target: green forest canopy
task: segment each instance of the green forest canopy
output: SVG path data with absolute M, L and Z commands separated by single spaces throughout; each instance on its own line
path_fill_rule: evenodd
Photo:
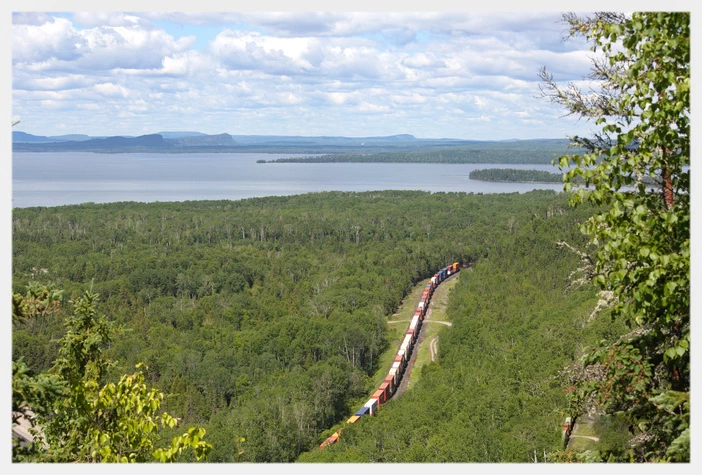
M 16 209 L 13 218 L 13 287 L 20 292 L 30 280 L 53 281 L 70 299 L 90 287 L 101 296 L 100 311 L 130 330 L 113 342 L 108 355 L 119 362 L 114 375 L 129 373 L 138 362 L 145 362 L 145 381 L 166 393 L 162 408 L 188 425 L 202 425 L 213 448 L 208 461 L 290 462 L 319 445 L 326 430 L 347 418 L 368 396 L 381 352 L 388 351 L 385 323 L 413 284 L 453 261 L 486 263 L 482 266 L 525 274 L 520 295 L 539 306 L 544 278 L 552 285 L 556 305 L 566 301 L 567 275 L 578 262 L 569 252 L 557 249 L 555 241 L 574 236 L 577 225 L 588 212 L 568 210 L 565 196 L 551 191 L 501 195 L 388 191 L 360 193 L 335 192 L 243 200 L 170 203 L 121 203 Z M 593 293 L 586 291 L 548 324 L 574 332 L 559 340 L 559 357 L 533 377 L 550 387 L 548 423 L 534 425 L 530 420 L 512 421 L 543 434 L 532 441 L 503 459 L 528 461 L 532 449 L 557 450 L 560 436 L 556 426 L 565 398 L 552 369 L 575 355 L 576 348 L 570 342 L 580 331 L 571 325 L 585 314 Z M 45 371 L 56 357 L 63 315 L 58 313 L 13 331 L 13 360 L 22 357 L 33 371 Z M 529 354 L 536 350 L 533 331 L 507 334 Z M 465 280 L 457 293 L 468 299 L 480 281 Z M 442 351 L 451 351 L 451 338 L 465 346 L 461 331 L 443 341 Z M 501 394 L 516 404 L 526 404 L 522 391 Z M 501 456 L 493 454 L 485 457 L 465 456 L 464 460 L 495 461 Z M 244 438 L 241 457 L 233 437 Z M 553 268 L 544 269 L 540 258 L 553 262 Z M 502 302 L 505 296 L 498 293 L 486 298 Z M 461 366 L 462 355 L 449 364 Z M 485 292 L 498 283 L 502 270 Z M 551 343 L 554 335 L 544 329 Z

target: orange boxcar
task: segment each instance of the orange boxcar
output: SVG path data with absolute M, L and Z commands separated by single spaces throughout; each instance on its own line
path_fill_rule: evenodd
M 325 447 L 338 441 L 339 437 L 339 433 L 337 432 L 331 436 L 326 439 L 320 446 L 321 449 L 325 448 Z
M 380 390 L 384 391 L 385 395 L 385 401 L 386 401 L 390 398 L 391 394 L 391 382 L 387 381 L 384 381 L 379 387 Z
M 395 387 L 395 378 L 394 374 L 389 374 L 385 377 L 384 381 L 384 385 L 386 383 L 388 384 L 389 394 L 393 394 Z

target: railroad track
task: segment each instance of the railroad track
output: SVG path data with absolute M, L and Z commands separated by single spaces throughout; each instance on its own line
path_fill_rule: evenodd
M 407 389 L 413 367 L 426 333 L 424 322 L 429 323 L 432 311 L 432 296 L 440 284 L 454 277 L 461 269 L 458 262 L 454 263 L 440 270 L 433 276 L 425 287 L 398 352 L 388 374 L 378 389 L 364 406 L 346 421 L 347 425 L 355 423 L 364 417 L 374 416 L 383 404 L 387 403 L 388 399 L 401 396 Z M 342 428 L 323 441 L 319 448 L 323 449 L 339 440 Z M 431 357 L 432 361 L 436 358 L 437 338 L 432 339 Z M 406 322 L 406 320 L 395 320 L 387 323 L 395 323 Z M 438 323 L 452 326 L 450 322 L 439 321 Z

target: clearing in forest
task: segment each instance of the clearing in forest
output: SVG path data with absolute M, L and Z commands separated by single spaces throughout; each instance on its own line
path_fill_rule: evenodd
M 446 310 L 448 303 L 448 295 L 457 282 L 458 277 L 464 270 L 449 277 L 438 286 L 431 299 L 414 349 L 401 383 L 393 398 L 401 396 L 404 391 L 412 387 L 420 377 L 422 367 L 432 361 L 432 353 L 430 344 L 422 344 L 426 340 L 431 342 L 434 338 L 438 338 L 439 333 L 445 325 L 451 326 L 451 323 L 446 321 Z M 382 355 L 380 368 L 375 377 L 378 381 L 382 382 L 395 356 L 409 325 L 423 290 L 430 279 L 426 279 L 418 283 L 412 291 L 404 300 L 398 311 L 391 318 L 389 322 L 389 335 L 390 345 L 388 350 Z M 438 341 L 434 341 L 435 352 L 437 349 Z

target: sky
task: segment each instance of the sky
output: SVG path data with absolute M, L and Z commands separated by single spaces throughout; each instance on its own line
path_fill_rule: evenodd
M 375 136 L 410 134 L 423 138 L 498 139 L 562 138 L 591 131 L 593 124 L 564 115 L 566 110 L 540 97 L 538 70 L 544 65 L 560 83 L 573 82 L 587 90 L 592 84 L 587 80 L 592 54 L 583 39 L 563 40 L 566 27 L 559 12 L 405 11 L 358 12 L 332 11 L 222 11 L 185 13 L 176 11 L 52 12 L 48 9 L 31 11 L 13 10 L 11 20 L 12 119 L 22 121 L 13 130 L 39 135 L 87 134 L 92 136 L 149 134 L 164 131 L 196 131 L 212 134 Z

